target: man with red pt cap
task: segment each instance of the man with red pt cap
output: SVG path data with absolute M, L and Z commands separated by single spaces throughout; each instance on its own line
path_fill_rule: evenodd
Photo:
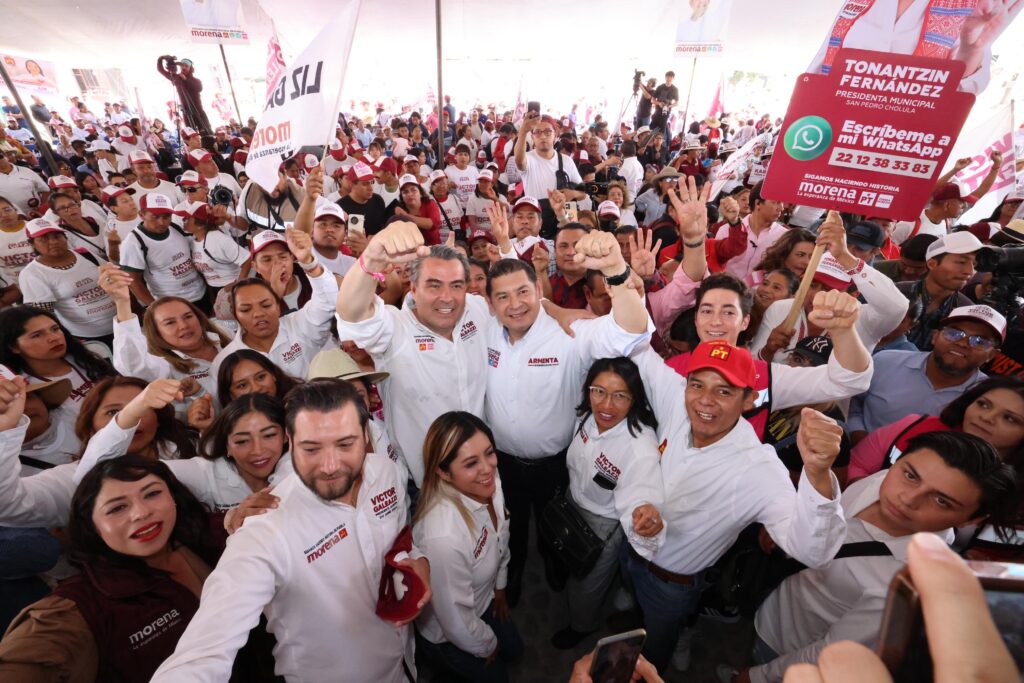
M 773 540 L 793 557 L 810 566 L 821 566 L 833 557 L 845 538 L 845 523 L 839 503 L 839 483 L 829 469 L 839 452 L 842 429 L 834 420 L 805 407 L 798 436 L 798 445 L 804 465 L 796 491 L 787 470 L 771 447 L 761 444 L 753 428 L 741 415 L 755 403 L 756 370 L 750 353 L 722 341 L 700 343 L 691 356 L 688 377 L 678 376 L 649 347 L 632 355 L 639 367 L 657 419 L 663 481 L 668 496 L 661 512 L 667 532 L 664 544 L 649 562 L 633 552 L 624 559 L 643 614 L 647 638 L 644 655 L 662 671 L 666 670 L 682 626 L 697 607 L 705 570 L 716 562 L 736 540 L 741 530 L 753 522 L 763 523 Z

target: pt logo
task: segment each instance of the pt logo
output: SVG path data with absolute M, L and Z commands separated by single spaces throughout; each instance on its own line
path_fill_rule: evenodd
M 808 161 L 816 158 L 826 151 L 832 143 L 833 136 L 832 127 L 824 118 L 817 116 L 807 116 L 799 119 L 790 126 L 784 138 L 784 148 L 791 158 L 800 161 Z

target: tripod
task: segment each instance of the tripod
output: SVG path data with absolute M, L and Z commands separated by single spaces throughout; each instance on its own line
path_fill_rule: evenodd
M 638 101 L 638 90 L 634 90 L 630 97 L 624 105 L 617 118 L 617 123 L 615 132 L 613 133 L 618 134 L 618 130 L 625 114 L 629 109 L 631 104 Z

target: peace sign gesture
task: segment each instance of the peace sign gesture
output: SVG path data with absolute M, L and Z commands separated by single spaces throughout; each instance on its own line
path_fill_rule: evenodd
M 658 239 L 652 248 L 653 231 L 647 230 L 637 230 L 632 234 L 628 236 L 630 251 L 630 266 L 635 273 L 645 280 L 651 279 L 656 271 L 656 255 L 661 248 L 662 240 Z
M 709 198 L 711 183 L 706 183 L 698 190 L 694 177 L 690 176 L 685 183 L 677 183 L 675 190 L 669 189 L 667 193 L 677 218 L 680 236 L 684 244 L 692 244 L 705 240 L 707 233 L 707 210 L 706 206 Z

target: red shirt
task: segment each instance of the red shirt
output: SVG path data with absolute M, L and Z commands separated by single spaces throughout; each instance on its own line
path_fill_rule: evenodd
M 441 243 L 440 239 L 441 219 L 440 211 L 436 201 L 432 200 L 422 203 L 418 217 L 430 218 L 432 222 L 432 227 L 428 229 L 420 228 L 424 238 L 424 242 L 426 246 L 437 245 Z
M 555 304 L 564 308 L 579 309 L 586 309 L 587 303 L 584 288 L 586 278 L 582 277 L 573 284 L 569 284 L 564 275 L 559 271 L 549 278 L 552 290 L 552 300 Z

